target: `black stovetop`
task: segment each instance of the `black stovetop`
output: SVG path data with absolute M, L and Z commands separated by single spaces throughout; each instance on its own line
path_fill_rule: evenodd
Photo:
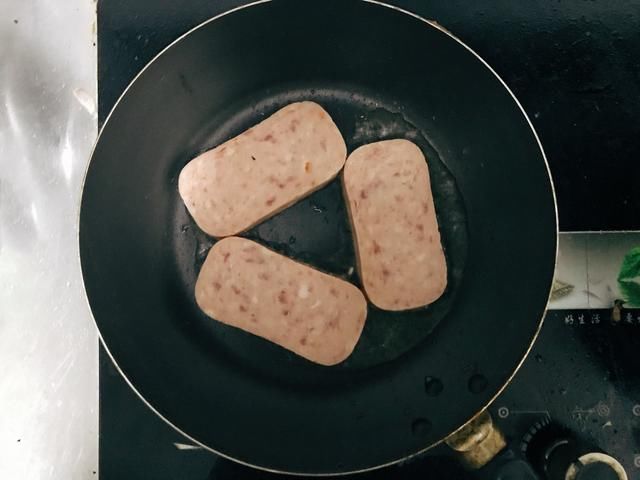
M 640 36 L 640 0 L 515 2 L 503 0 L 469 2 L 458 0 L 428 2 L 395 0 L 390 2 L 440 23 L 476 50 L 506 81 L 529 114 L 545 148 L 556 187 L 561 231 L 639 230 L 640 194 L 636 185 L 640 170 L 637 153 L 640 142 Z M 631 479 L 640 478 L 640 380 L 640 366 L 636 352 L 640 351 L 640 326 L 604 323 L 566 324 L 564 312 L 550 310 L 535 348 L 507 391 L 496 402 L 491 411 L 517 454 L 522 439 L 534 423 L 548 416 L 622 461 Z M 100 475 L 102 479 L 216 480 L 273 478 L 272 474 L 253 471 L 199 449 L 178 449 L 175 444 L 189 444 L 141 403 L 101 351 L 100 364 Z M 98 5 L 98 65 L 99 117 L 101 123 L 129 81 L 162 48 L 199 22 L 247 1 L 237 0 L 99 0 Z M 435 449 L 423 457 L 358 478 L 467 478 L 444 449 Z

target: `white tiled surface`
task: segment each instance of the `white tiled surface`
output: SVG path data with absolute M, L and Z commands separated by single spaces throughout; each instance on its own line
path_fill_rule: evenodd
M 617 281 L 618 274 L 625 255 L 632 248 L 640 246 L 640 232 L 592 232 L 588 233 L 561 233 L 559 240 L 559 254 L 555 278 L 574 287 L 572 292 L 566 296 L 558 300 L 550 302 L 549 309 L 594 308 L 611 308 L 616 299 L 622 298 Z

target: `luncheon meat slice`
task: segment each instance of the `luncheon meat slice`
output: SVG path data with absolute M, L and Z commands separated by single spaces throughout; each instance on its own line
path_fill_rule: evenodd
M 373 304 L 384 310 L 405 310 L 424 306 L 433 302 L 441 296 L 447 285 L 447 267 L 439 232 L 430 183 L 428 167 L 422 152 L 414 143 L 406 140 L 390 140 L 365 145 L 355 150 L 346 161 L 343 177 L 343 181 L 358 257 L 358 266 L 365 291 Z
M 219 321 L 265 338 L 314 362 L 324 365 L 334 365 L 344 360 L 351 354 L 362 332 L 367 312 L 367 303 L 361 291 L 351 284 L 280 255 L 252 241 L 236 237 L 229 237 L 216 243 L 211 249 L 197 279 L 195 293 L 197 303 L 207 315 Z
M 312 102 L 301 102 L 288 105 L 271 116 L 238 136 L 200 155 L 188 163 L 182 170 L 179 177 L 179 192 L 188 210 L 200 228 L 212 236 L 221 237 L 237 234 L 284 209 L 301 198 L 322 187 L 335 177 L 344 165 L 346 154 L 345 142 L 329 115 L 321 106 Z

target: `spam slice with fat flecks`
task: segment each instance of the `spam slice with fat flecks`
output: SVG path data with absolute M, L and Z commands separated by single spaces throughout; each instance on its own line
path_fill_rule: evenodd
M 307 359 L 322 365 L 332 365 L 342 362 L 351 354 L 361 334 L 367 314 L 367 305 L 365 297 L 359 289 L 349 283 L 283 256 L 253 241 L 236 237 L 228 237 L 216 243 L 211 249 L 203 265 L 196 283 L 195 295 L 198 305 L 209 317 L 267 339 Z
M 214 237 L 223 237 L 238 234 L 291 205 L 300 199 L 325 185 L 336 176 L 343 166 L 346 158 L 346 146 L 341 134 L 329 115 L 320 105 L 312 102 L 301 102 L 288 105 L 238 136 L 194 158 L 182 170 L 179 176 L 179 192 L 190 214 L 201 229 Z
M 439 231 L 426 159 L 419 147 L 408 140 L 399 139 L 378 142 L 362 146 L 349 155 L 343 172 L 343 184 L 355 241 L 360 274 L 366 294 L 372 303 L 382 309 L 395 311 L 417 308 L 430 304 L 442 295 L 447 285 L 447 266 Z

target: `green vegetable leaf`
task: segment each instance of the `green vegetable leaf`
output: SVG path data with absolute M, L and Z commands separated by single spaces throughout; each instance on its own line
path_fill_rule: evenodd
M 636 279 L 636 278 L 640 277 L 640 247 L 635 247 L 628 252 L 625 256 L 622 263 L 618 277 L 619 281 Z
M 632 307 L 640 307 L 640 284 L 634 281 L 619 281 L 619 287 L 627 306 Z
M 628 306 L 636 307 L 640 307 L 640 247 L 635 247 L 626 254 L 623 260 L 618 277 L 618 284 L 622 295 Z

